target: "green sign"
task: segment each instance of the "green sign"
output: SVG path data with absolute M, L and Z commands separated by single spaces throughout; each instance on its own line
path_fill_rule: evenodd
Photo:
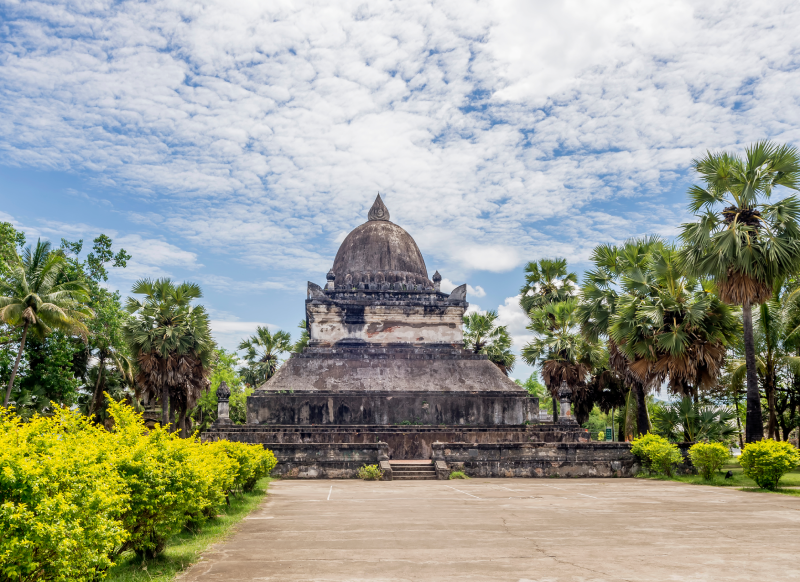
M 610 427 L 606 427 L 605 432 L 605 440 L 607 441 L 611 441 L 613 436 L 612 431 L 613 429 Z

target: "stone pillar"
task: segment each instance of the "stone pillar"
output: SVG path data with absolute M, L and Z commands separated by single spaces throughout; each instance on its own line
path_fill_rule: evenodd
M 218 402 L 218 415 L 215 424 L 230 424 L 232 423 L 229 416 L 229 404 L 230 390 L 226 383 L 222 380 L 216 391 Z
M 567 384 L 566 381 L 562 381 L 559 391 L 560 408 L 558 422 L 560 424 L 576 424 L 576 420 L 572 417 L 570 408 L 572 391 Z
M 434 284 L 434 291 L 439 292 L 440 292 L 441 288 L 441 282 L 442 278 L 438 271 L 438 269 L 433 276 L 432 280 Z
M 331 291 L 335 290 L 335 275 L 331 268 L 331 270 L 327 273 L 326 279 L 327 279 L 326 287 L 325 285 L 325 290 L 331 290 Z

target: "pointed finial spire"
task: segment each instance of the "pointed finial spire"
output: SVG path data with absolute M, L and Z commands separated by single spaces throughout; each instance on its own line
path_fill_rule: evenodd
M 383 220 L 387 221 L 391 218 L 388 210 L 383 202 L 379 193 L 378 194 L 369 212 L 368 217 L 368 221 Z

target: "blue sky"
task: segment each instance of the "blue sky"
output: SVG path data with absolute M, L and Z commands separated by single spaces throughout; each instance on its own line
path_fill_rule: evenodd
M 322 284 L 342 237 L 365 219 L 376 192 L 380 191 L 395 221 L 415 236 L 431 273 L 437 268 L 451 284 L 470 283 L 469 301 L 482 309 L 498 309 L 520 348 L 527 336 L 516 299 L 526 260 L 564 255 L 580 273 L 594 245 L 649 233 L 672 236 L 683 219 L 690 160 L 708 149 L 735 149 L 760 138 L 799 143 L 800 9 L 795 2 L 594 1 L 590 2 L 489 1 L 224 2 L 176 0 L 148 2 L 21 2 L 2 0 L 0 4 L 0 216 L 35 237 L 91 240 L 102 231 L 134 256 L 126 271 L 112 275 L 111 285 L 126 292 L 137 277 L 167 276 L 201 283 L 219 343 L 229 348 L 261 322 L 296 332 L 308 279 Z

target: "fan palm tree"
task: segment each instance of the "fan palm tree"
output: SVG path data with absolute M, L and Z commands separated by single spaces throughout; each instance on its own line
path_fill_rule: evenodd
M 728 153 L 709 153 L 692 162 L 705 187 L 695 185 L 689 191 L 689 209 L 698 217 L 698 222 L 682 225 L 681 239 L 685 245 L 682 254 L 683 263 L 692 275 L 711 278 L 717 282 L 720 298 L 727 303 L 742 306 L 747 387 L 746 442 L 763 439 L 763 425 L 753 337 L 752 306 L 761 304 L 770 298 L 776 282 L 797 271 L 800 260 L 800 201 L 793 195 L 771 204 L 767 203 L 774 189 L 780 186 L 795 190 L 800 186 L 800 155 L 795 147 L 761 141 L 747 148 L 744 157 Z
M 532 321 L 527 328 L 538 335 L 522 348 L 522 359 L 531 366 L 540 365 L 542 378 L 551 395 L 556 401 L 561 383 L 566 382 L 573 390 L 573 401 L 580 401 L 584 399 L 587 388 L 587 382 L 593 369 L 603 363 L 604 352 L 597 342 L 588 341 L 586 337 L 580 333 L 577 311 L 579 305 L 577 297 L 572 297 L 564 301 L 547 304 L 528 313 Z M 577 416 L 578 423 L 586 422 L 582 417 Z
M 66 260 L 62 253 L 51 251 L 50 243 L 39 240 L 35 248 L 28 246 L 21 257 L 15 253 L 8 262 L 6 278 L 0 279 L 0 320 L 11 326 L 23 328 L 18 353 L 14 363 L 5 396 L 3 406 L 7 406 L 26 341 L 29 332 L 42 339 L 55 329 L 86 335 L 87 327 L 81 320 L 93 317 L 93 312 L 85 303 L 89 301 L 89 290 L 83 282 L 59 282 L 66 266 Z
M 577 276 L 572 272 L 568 272 L 566 259 L 556 258 L 528 262 L 525 268 L 525 283 L 520 290 L 520 305 L 526 313 L 550 303 L 566 300 L 575 293 L 577 284 Z
M 291 335 L 287 332 L 279 330 L 272 334 L 266 326 L 257 326 L 256 334 L 239 343 L 238 349 L 245 351 L 244 359 L 248 362 L 248 366 L 243 370 L 244 381 L 252 386 L 257 386 L 269 380 L 276 372 L 280 363 L 279 354 L 292 351 Z
M 734 437 L 737 433 L 737 429 L 731 422 L 737 417 L 734 412 L 727 408 L 719 408 L 701 404 L 689 397 L 685 397 L 677 401 L 670 403 L 659 403 L 654 416 L 654 427 L 657 433 L 674 442 L 694 442 L 705 440 L 716 442 L 726 441 Z
M 148 397 L 160 398 L 162 407 L 162 424 L 166 426 L 177 410 L 179 415 L 178 426 L 185 437 L 185 413 L 195 406 L 197 398 L 209 385 L 209 377 L 214 353 L 214 343 L 211 337 L 208 316 L 203 306 L 195 306 L 190 302 L 203 296 L 199 286 L 193 283 L 174 284 L 169 278 L 152 281 L 148 279 L 139 280 L 133 285 L 132 293 L 145 296 L 142 300 L 129 298 L 126 305 L 127 311 L 135 316 L 124 327 L 125 338 L 138 365 L 136 380 L 144 389 Z
M 494 311 L 483 313 L 473 312 L 463 317 L 464 329 L 464 348 L 476 354 L 484 354 L 507 376 L 513 369 L 516 359 L 515 355 L 510 351 L 512 340 L 505 326 L 497 325 L 498 312 Z
M 305 348 L 308 344 L 310 339 L 307 323 L 305 319 L 302 319 L 298 325 L 298 328 L 302 330 L 301 335 L 297 342 L 293 345 L 292 350 L 293 353 L 302 353 Z

